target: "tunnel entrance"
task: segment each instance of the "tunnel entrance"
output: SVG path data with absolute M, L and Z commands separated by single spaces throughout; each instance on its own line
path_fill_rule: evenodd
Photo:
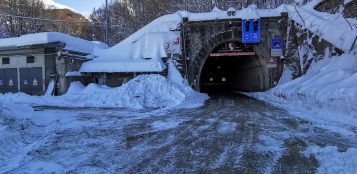
M 226 42 L 214 48 L 205 61 L 201 69 L 199 81 L 199 87 L 200 91 L 206 93 L 215 94 L 228 93 L 234 91 L 261 91 L 267 89 L 268 71 L 265 62 L 258 58 L 254 51 L 252 46 L 250 45 L 243 44 L 239 42 Z

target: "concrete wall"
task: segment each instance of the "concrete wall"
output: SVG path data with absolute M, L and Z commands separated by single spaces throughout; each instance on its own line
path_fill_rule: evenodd
M 105 77 L 105 84 L 110 87 L 116 87 L 120 86 L 135 77 L 135 74 L 133 73 L 107 73 Z
M 0 69 L 9 68 L 15 68 L 17 69 L 18 83 L 19 84 L 21 84 L 20 79 L 20 68 L 28 68 L 41 67 L 42 69 L 42 78 L 43 76 L 42 82 L 43 80 L 42 86 L 45 91 L 46 87 L 46 83 L 45 76 L 46 78 L 45 69 L 45 58 L 44 54 L 33 54 L 30 56 L 34 56 L 35 58 L 35 59 L 34 63 L 27 63 L 27 56 L 21 56 L 17 55 L 11 56 L 4 56 L 0 57 Z M 2 58 L 5 57 L 9 57 L 10 59 L 10 64 L 3 64 L 2 62 Z M 20 92 L 20 85 L 18 85 L 18 89 Z M 1 52 L 4 53 L 6 52 Z
M 84 77 L 76 78 L 66 77 L 66 73 L 68 72 L 79 71 L 80 67 L 85 60 L 76 59 L 68 58 L 56 58 L 55 61 L 58 78 L 57 87 L 56 91 L 57 95 L 62 95 L 66 93 L 69 87 L 71 82 L 75 80 L 76 81 L 84 81 Z
M 261 91 L 265 90 L 269 88 L 270 82 L 267 65 L 264 59 L 252 56 L 252 57 L 240 59 L 236 64 L 236 65 L 238 65 L 234 73 L 236 78 L 233 85 L 235 90 L 242 91 Z

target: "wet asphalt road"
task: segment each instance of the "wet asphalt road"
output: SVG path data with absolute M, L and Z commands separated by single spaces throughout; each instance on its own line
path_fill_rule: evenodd
M 0 171 L 11 173 L 21 173 L 32 170 L 38 173 L 48 173 L 48 169 L 41 166 L 38 161 L 49 163 L 60 173 L 315 173 L 320 164 L 314 155 L 307 156 L 302 153 L 310 146 L 336 146 L 342 152 L 351 147 L 357 148 L 357 141 L 339 134 L 320 128 L 313 123 L 291 116 L 288 112 L 261 101 L 240 95 L 235 94 L 227 96 L 214 96 L 201 108 L 168 111 L 168 113 L 152 111 L 139 111 L 100 109 L 35 108 L 40 112 L 56 112 L 56 114 L 74 114 L 75 119 L 70 124 L 58 121 L 46 126 L 27 123 L 16 123 L 8 122 L 9 130 L 13 129 L 7 140 L 3 140 L 0 144 Z M 8 161 L 17 153 L 24 153 L 17 167 L 11 167 Z

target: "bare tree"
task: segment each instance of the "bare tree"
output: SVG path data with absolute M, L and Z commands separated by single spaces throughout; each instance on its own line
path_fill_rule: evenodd
M 10 37 L 18 36 L 29 33 L 33 33 L 40 32 L 45 30 L 46 23 L 45 22 L 33 19 L 39 17 L 46 17 L 48 14 L 42 1 L 36 0 L 1 0 L 0 12 L 2 15 L 0 18 L 0 23 L 3 29 L 7 32 Z M 24 15 L 28 18 L 23 18 Z

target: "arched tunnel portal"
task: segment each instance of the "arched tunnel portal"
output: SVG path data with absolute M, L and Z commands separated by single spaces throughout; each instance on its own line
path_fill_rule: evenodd
M 210 45 L 210 48 L 202 48 L 192 64 L 193 66 L 189 68 L 192 69 L 195 77 L 193 84 L 198 91 L 208 93 L 222 93 L 234 91 L 262 91 L 269 88 L 269 79 L 268 68 L 265 59 L 259 55 L 259 51 L 255 48 L 254 44 L 243 44 L 240 39 L 229 38 L 223 39 L 217 43 L 217 39 L 213 39 L 211 43 L 204 45 Z

